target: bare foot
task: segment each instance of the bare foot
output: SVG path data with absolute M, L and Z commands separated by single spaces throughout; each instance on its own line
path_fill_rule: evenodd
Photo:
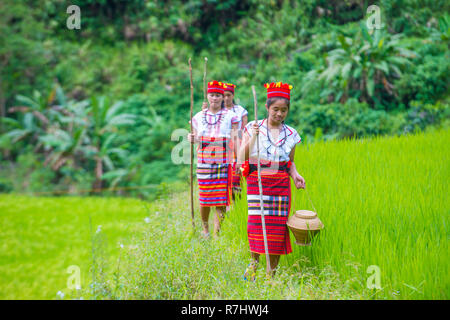
M 201 232 L 202 238 L 207 240 L 210 239 L 210 235 L 209 232 L 203 231 Z

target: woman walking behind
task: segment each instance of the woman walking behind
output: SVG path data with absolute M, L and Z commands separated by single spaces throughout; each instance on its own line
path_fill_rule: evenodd
M 235 91 L 236 85 L 227 82 L 224 94 L 224 104 L 227 109 L 231 110 L 238 115 L 239 119 L 238 128 L 236 136 L 232 136 L 231 142 L 237 146 L 235 150 L 238 150 L 242 140 L 243 130 L 248 122 L 248 111 L 240 105 L 236 104 L 234 99 L 235 95 Z M 239 169 L 239 164 L 237 164 L 237 154 L 233 154 L 232 173 L 232 197 L 234 201 L 235 196 L 240 194 L 241 190 L 241 173 Z
M 196 114 L 192 119 L 193 133 L 188 135 L 188 138 L 191 143 L 198 143 L 197 152 L 197 176 L 199 191 L 200 212 L 202 221 L 203 233 L 204 237 L 209 237 L 209 215 L 211 207 L 216 207 L 216 214 L 214 220 L 214 234 L 218 234 L 220 230 L 220 225 L 226 210 L 226 206 L 230 204 L 231 182 L 231 161 L 232 151 L 230 148 L 230 141 L 233 130 L 237 130 L 239 120 L 236 114 L 224 107 L 223 101 L 225 85 L 221 82 L 216 81 L 208 82 L 207 97 L 210 107 L 204 109 Z
M 268 117 L 257 122 L 252 121 L 245 126 L 243 140 L 239 153 L 239 157 L 243 163 L 243 173 L 247 181 L 248 218 L 247 231 L 252 260 L 244 274 L 244 279 L 254 280 L 260 254 L 265 254 L 263 233 L 261 219 L 260 196 L 258 184 L 256 136 L 259 138 L 261 173 L 262 194 L 264 209 L 264 215 L 269 255 L 270 267 L 267 271 L 268 275 L 272 276 L 281 256 L 292 252 L 288 229 L 286 225 L 291 205 L 291 190 L 289 176 L 293 179 L 296 188 L 305 188 L 305 180 L 297 171 L 294 162 L 295 148 L 296 144 L 301 142 L 301 138 L 295 129 L 285 124 L 290 105 L 290 95 L 291 85 L 278 82 L 265 85 L 267 92 L 267 100 L 265 105 Z

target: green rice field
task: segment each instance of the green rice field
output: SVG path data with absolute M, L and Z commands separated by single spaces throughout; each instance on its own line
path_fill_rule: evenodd
M 200 221 L 196 199 L 196 233 L 192 232 L 188 184 L 183 192 L 169 193 L 167 197 L 150 203 L 138 199 L 89 197 L 37 197 L 26 195 L 0 194 L 0 218 L 2 229 L 0 236 L 0 299 L 340 299 L 446 299 L 450 298 L 449 231 L 450 203 L 448 199 L 450 175 L 450 130 L 436 130 L 405 136 L 323 142 L 297 146 L 295 163 L 300 174 L 305 178 L 307 191 L 294 189 L 292 210 L 313 210 L 309 197 L 325 227 L 313 241 L 311 248 L 296 246 L 292 235 L 293 254 L 282 257 L 276 277 L 266 281 L 263 258 L 254 283 L 244 281 L 241 276 L 250 260 L 246 230 L 247 216 L 245 190 L 225 218 L 220 236 L 209 240 L 202 239 L 199 233 Z M 78 290 L 70 287 L 71 275 L 67 269 L 76 265 L 80 271 L 80 286 Z

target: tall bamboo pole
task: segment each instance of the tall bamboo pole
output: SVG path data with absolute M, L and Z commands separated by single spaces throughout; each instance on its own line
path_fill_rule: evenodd
M 203 93 L 204 97 L 203 102 L 205 102 L 208 100 L 206 99 L 207 93 L 206 79 L 207 69 L 207 63 L 208 59 L 206 56 L 204 59 L 205 61 L 204 65 L 204 69 L 203 86 Z
M 195 232 L 194 212 L 193 193 L 193 151 L 194 143 L 191 143 L 190 154 L 190 192 L 191 210 L 191 214 L 192 224 L 194 232 Z M 193 131 L 193 126 L 192 122 L 193 114 L 193 88 L 194 90 L 193 84 L 192 73 L 191 58 L 189 58 L 189 62 L 190 82 L 190 132 L 192 135 Z
M 264 211 L 264 207 L 262 189 L 261 175 L 260 158 L 259 138 L 257 135 L 256 139 L 257 145 L 257 166 L 258 178 L 258 182 L 260 201 L 260 210 L 262 229 L 263 231 L 264 245 L 266 257 L 266 263 L 269 275 L 271 271 L 270 256 L 269 258 L 268 247 L 266 229 L 265 224 Z M 255 123 L 258 124 L 257 111 L 257 102 L 255 88 L 252 84 L 252 89 L 254 100 L 254 105 Z

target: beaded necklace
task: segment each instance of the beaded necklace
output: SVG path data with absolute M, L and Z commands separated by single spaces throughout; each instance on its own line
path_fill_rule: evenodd
M 209 127 L 216 125 L 217 123 L 221 123 L 222 113 L 223 109 L 222 108 L 219 112 L 219 116 L 215 121 L 214 123 L 210 123 L 207 119 L 207 110 L 203 112 L 203 124 Z M 216 116 L 216 114 L 213 115 Z
M 282 139 L 282 143 L 278 145 L 272 142 L 271 138 L 270 140 L 269 129 L 269 124 L 267 120 L 267 122 L 266 131 L 268 139 L 271 145 L 273 145 L 275 147 L 280 147 L 284 145 L 287 139 L 286 127 L 283 121 L 282 126 L 284 134 L 284 138 Z
M 278 145 L 275 142 L 274 144 L 270 138 L 269 131 L 269 122 L 267 118 L 267 122 L 266 131 L 267 137 L 269 142 L 275 149 L 280 148 L 284 145 L 287 139 L 286 126 L 284 123 L 284 121 L 282 122 L 282 126 L 284 134 L 284 138 L 280 141 L 282 141 L 282 143 Z M 269 156 L 271 153 L 269 150 L 270 149 L 270 145 L 266 150 Z

